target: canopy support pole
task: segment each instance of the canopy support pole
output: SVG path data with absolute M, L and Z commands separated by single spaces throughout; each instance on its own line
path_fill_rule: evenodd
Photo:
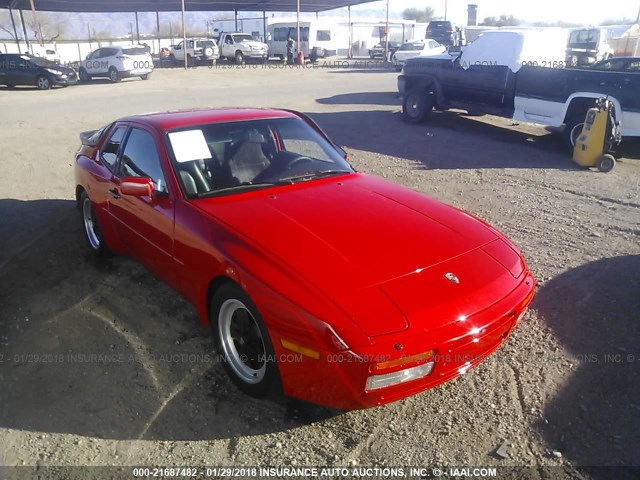
M 266 11 L 263 11 L 263 42 L 266 43 L 267 41 L 267 26 Z
M 236 10 L 234 10 L 235 27 L 234 31 L 237 32 L 238 32 L 238 11 Z
M 184 60 L 184 68 L 187 69 L 188 67 L 188 59 L 186 51 L 186 34 L 185 11 L 185 0 L 181 0 L 181 11 L 182 25 L 182 29 L 183 45 L 182 45 Z
M 35 9 L 34 0 L 30 0 L 30 4 L 33 17 L 34 24 L 34 28 L 38 28 L 37 29 L 40 45 L 44 47 L 44 41 L 42 33 L 41 26 L 37 18 L 36 10 Z
M 27 53 L 31 53 L 31 49 L 25 22 L 24 19 L 23 13 L 21 9 L 19 9 L 19 14 L 23 31 L 24 36 L 27 47 Z
M 158 52 L 159 54 L 161 50 L 160 33 L 160 27 L 159 12 L 156 11 L 156 25 L 157 29 L 156 31 L 158 43 Z
M 351 20 L 351 7 L 349 4 L 348 9 L 348 13 L 349 35 L 348 57 L 350 59 L 351 59 L 353 55 L 352 49 L 353 43 L 353 26 Z
M 11 19 L 14 35 L 16 44 L 18 48 L 18 53 L 22 53 L 20 51 L 20 44 L 17 32 L 15 21 L 13 16 L 13 12 L 11 8 L 9 8 L 9 11 Z
M 137 37 L 137 44 L 140 44 L 140 38 L 139 23 L 138 12 L 135 12 L 136 31 Z
M 386 17 L 385 38 L 385 62 L 389 62 L 389 37 L 390 33 L 389 28 L 389 0 L 386 0 Z
M 300 43 L 301 45 L 300 24 L 300 0 L 297 0 L 296 5 L 296 19 L 297 41 L 297 59 L 301 58 L 300 57 L 301 49 Z

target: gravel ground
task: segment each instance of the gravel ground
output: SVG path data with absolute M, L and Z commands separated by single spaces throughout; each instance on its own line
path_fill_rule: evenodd
M 369 69 L 267 69 L 260 67 L 156 71 L 150 81 L 128 80 L 116 85 L 100 82 L 47 92 L 0 89 L 0 141 L 3 167 L 0 210 L 0 465 L 169 465 L 374 466 L 397 465 L 442 466 L 527 466 L 526 478 L 576 477 L 578 465 L 640 465 L 640 163 L 634 149 L 608 175 L 577 168 L 563 151 L 559 137 L 532 125 L 516 125 L 504 119 L 435 112 L 429 123 L 412 127 L 401 122 L 393 72 Z M 73 197 L 72 162 L 80 131 L 95 128 L 123 115 L 161 110 L 224 105 L 282 106 L 307 112 L 348 152 L 355 166 L 477 214 L 503 231 L 521 247 L 540 285 L 534 305 L 514 334 L 492 358 L 462 377 L 440 387 L 387 406 L 361 411 L 339 412 L 290 400 L 258 401 L 238 393 L 212 358 L 210 334 L 199 327 L 194 309 L 134 261 L 122 257 L 98 264 L 87 255 Z

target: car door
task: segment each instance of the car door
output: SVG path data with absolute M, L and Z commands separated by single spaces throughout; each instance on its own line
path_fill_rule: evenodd
M 154 133 L 139 126 L 131 126 L 119 153 L 118 163 L 110 191 L 109 210 L 119 237 L 133 255 L 138 258 L 153 271 L 171 284 L 170 278 L 173 272 L 173 234 L 175 207 L 174 192 L 170 192 L 167 186 L 165 173 L 163 169 L 159 146 Z M 154 191 L 150 197 L 140 197 L 123 194 L 121 190 L 122 182 L 131 177 L 149 178 L 153 181 Z
M 18 55 L 4 55 L 0 54 L 0 84 L 7 85 L 15 85 L 19 83 L 18 78 L 19 71 L 18 70 Z
M 103 49 L 98 49 L 88 55 L 84 62 L 83 61 L 83 66 L 89 75 L 98 73 L 100 65 L 99 66 L 100 61 L 99 59 Z
M 19 57 L 17 64 L 18 68 L 17 73 L 18 83 L 24 85 L 36 85 L 36 78 L 44 72 L 40 67 L 33 63 L 27 58 L 23 57 Z
M 116 56 L 119 49 L 110 47 L 108 48 L 103 48 L 101 54 L 99 58 L 99 74 L 107 74 L 110 67 L 115 66 L 118 71 L 122 70 L 121 66 L 122 62 L 117 59 Z

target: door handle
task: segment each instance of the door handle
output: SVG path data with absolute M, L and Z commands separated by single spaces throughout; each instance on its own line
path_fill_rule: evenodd
M 114 199 L 119 199 L 121 196 L 118 191 L 117 188 L 112 188 L 114 189 L 109 189 L 108 192 Z

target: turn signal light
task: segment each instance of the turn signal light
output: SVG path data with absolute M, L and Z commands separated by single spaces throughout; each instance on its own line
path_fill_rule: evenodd
M 436 352 L 434 350 L 403 357 L 393 360 L 375 363 L 370 366 L 370 372 L 378 372 L 391 369 L 402 368 L 412 365 L 416 365 L 424 363 L 434 358 Z
M 289 350 L 303 355 L 317 360 L 321 357 L 319 352 L 284 339 L 281 339 L 281 344 L 284 348 Z

